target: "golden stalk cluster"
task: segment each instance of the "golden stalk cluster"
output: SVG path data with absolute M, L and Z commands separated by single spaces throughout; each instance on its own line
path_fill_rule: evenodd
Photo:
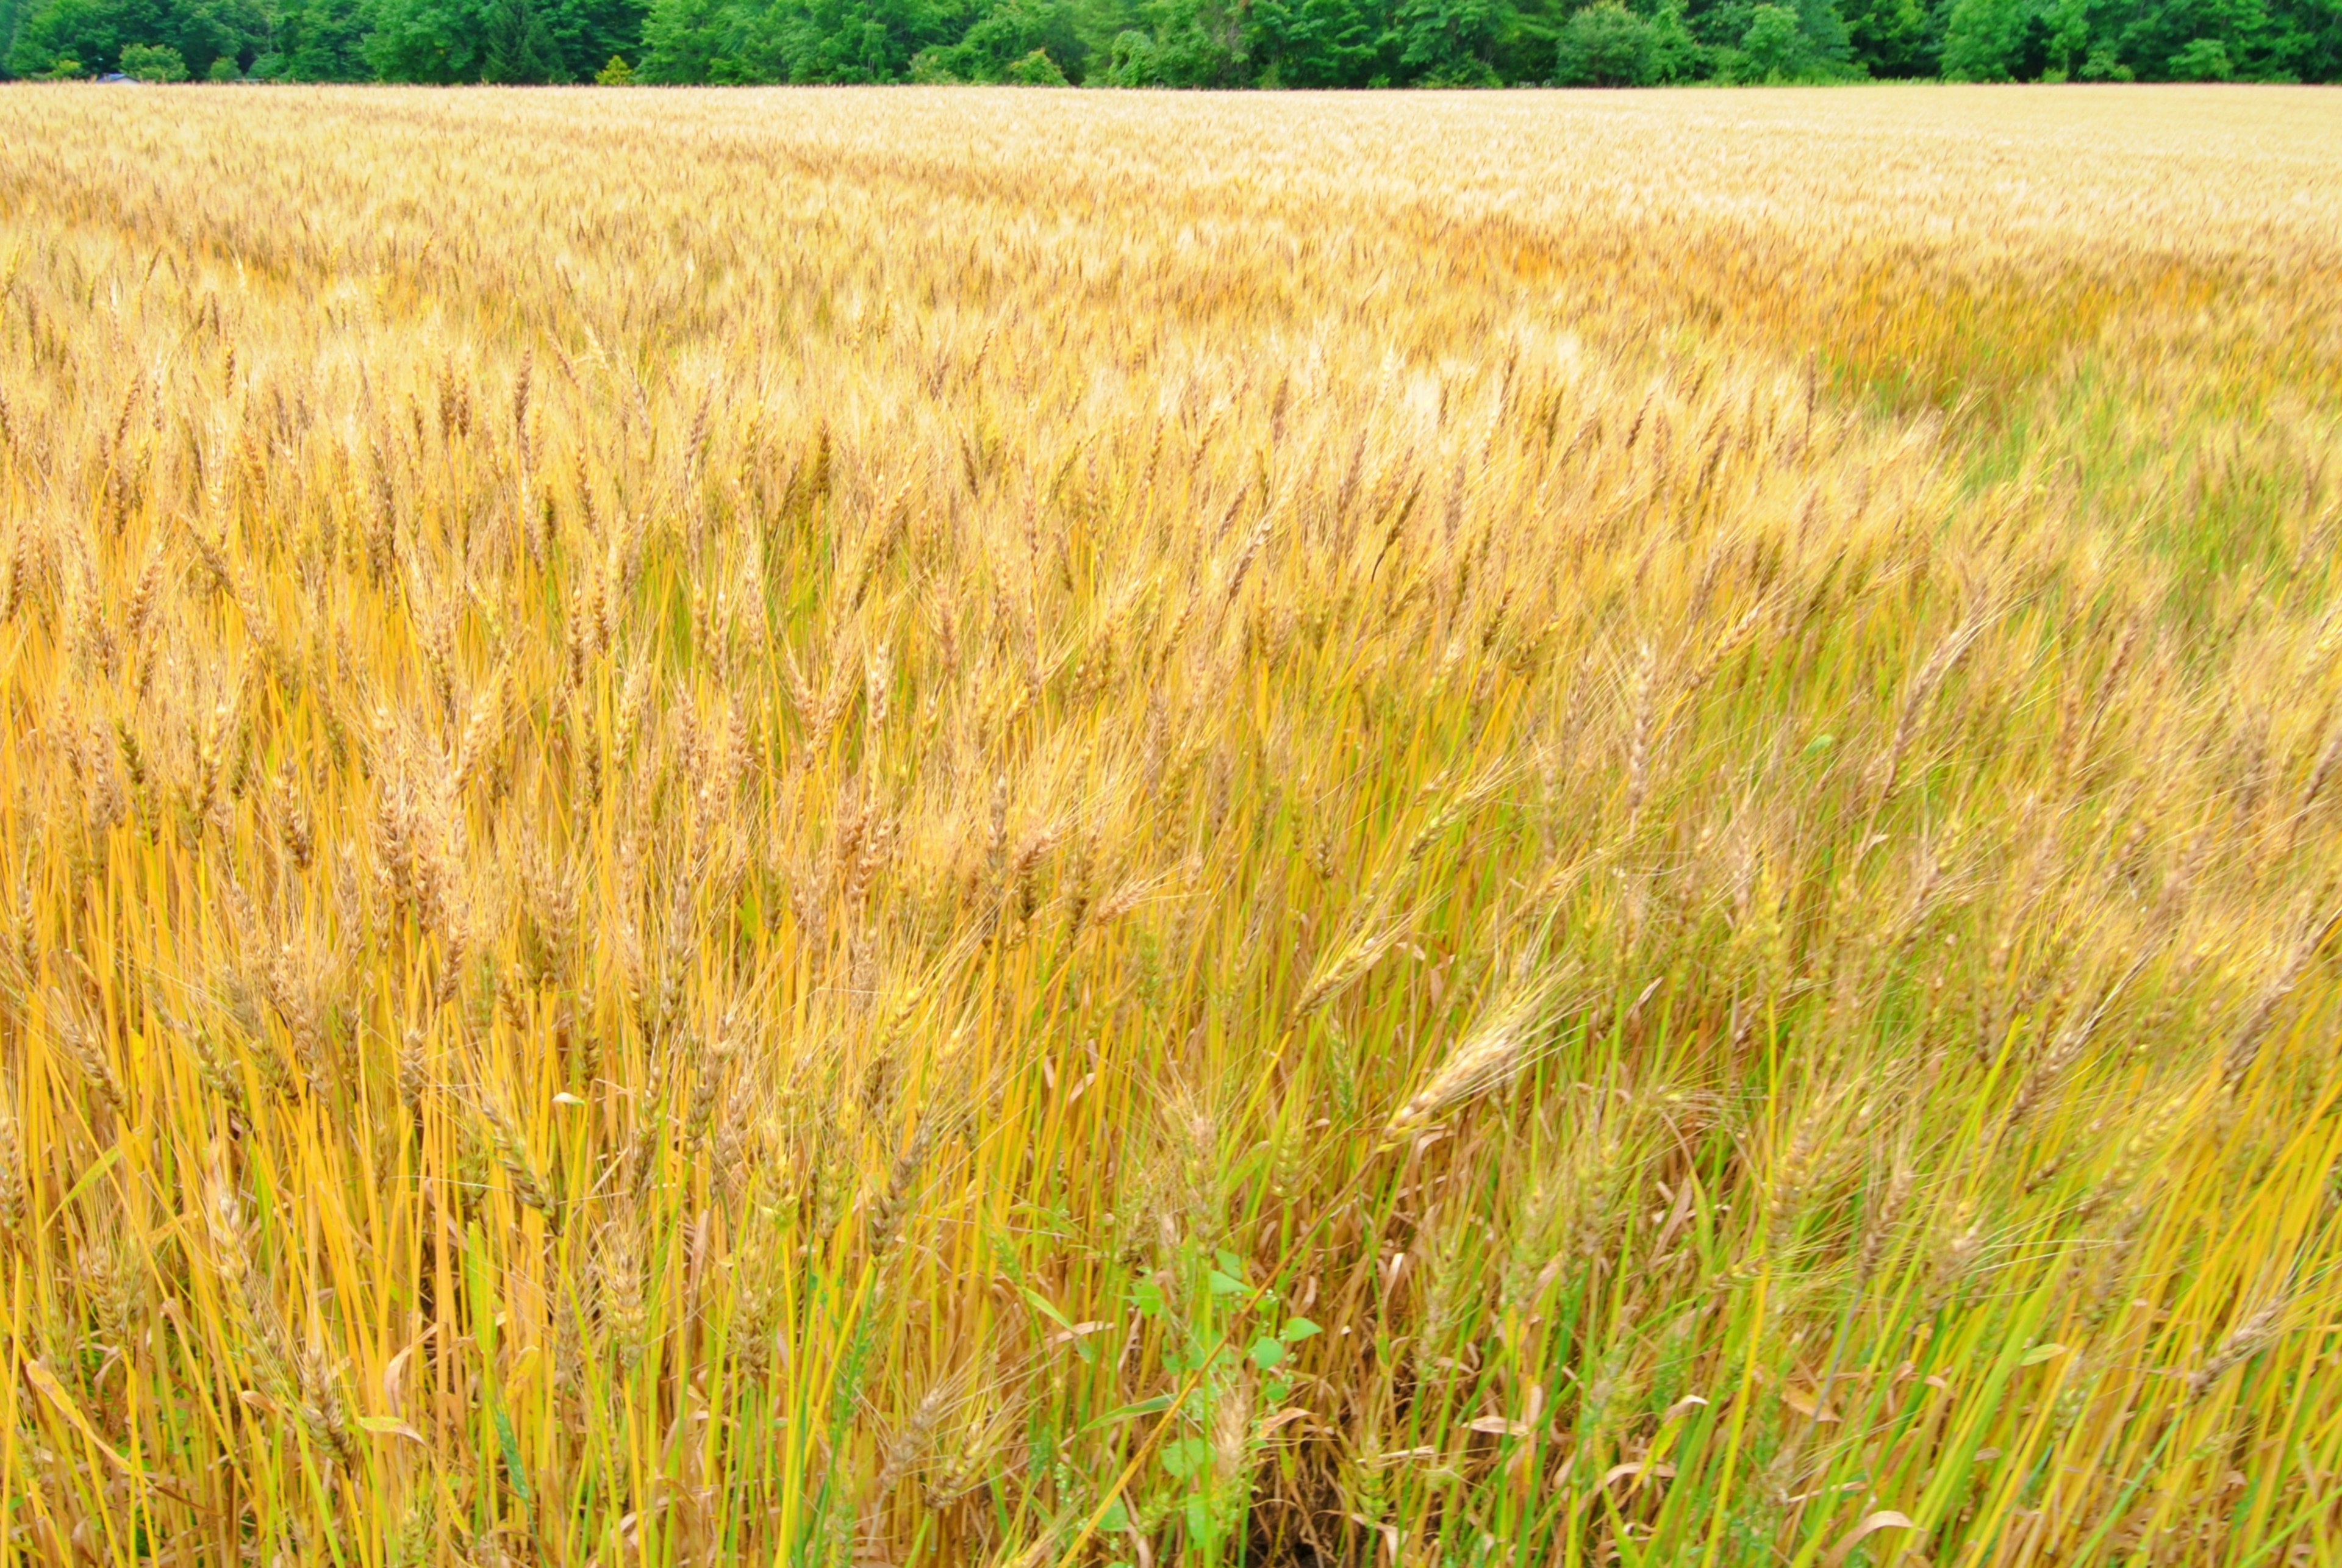
M 2312 92 L 1882 90 L 1643 97 L 149 91 L 51 86 L 0 98 L 0 1563 L 2311 1563 L 2342 1555 L 2337 924 L 2342 921 L 2342 105 Z

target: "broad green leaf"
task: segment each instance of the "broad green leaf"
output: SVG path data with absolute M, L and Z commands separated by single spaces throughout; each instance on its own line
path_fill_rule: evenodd
M 1160 1455 L 1160 1462 L 1166 1472 L 1174 1477 L 1183 1480 L 1207 1472 L 1212 1457 L 1209 1442 L 1200 1437 L 1187 1437 L 1166 1443 Z

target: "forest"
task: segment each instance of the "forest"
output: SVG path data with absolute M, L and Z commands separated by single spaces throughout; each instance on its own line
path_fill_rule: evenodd
M 146 81 L 477 84 L 864 84 L 907 82 L 1190 88 L 1346 88 L 1807 83 L 1859 80 L 2329 82 L 2342 77 L 2342 0 L 0 0 L 0 77 L 59 80 L 119 74 Z

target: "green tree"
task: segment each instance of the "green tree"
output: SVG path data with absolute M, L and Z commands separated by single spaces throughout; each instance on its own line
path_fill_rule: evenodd
M 245 65 L 266 52 L 273 23 L 261 0 L 0 0 L 0 76 L 61 74 L 72 75 L 118 69 L 124 48 L 145 44 L 176 52 L 189 76 L 214 77 L 224 61 L 239 76 Z
M 2179 81 L 2217 81 L 2232 79 L 2236 73 L 2226 45 L 2217 38 L 2197 38 L 2171 55 L 2167 67 L 2170 76 Z
M 7 62 L 12 74 L 22 76 L 102 74 L 117 69 L 122 48 L 165 35 L 170 21 L 155 0 L 46 0 L 34 5 L 19 23 Z
M 448 84 L 478 80 L 485 40 L 482 7 L 473 0 L 376 0 L 364 49 L 375 74 L 387 80 Z
M 6 62 L 10 75 L 55 75 L 63 65 L 67 75 L 120 70 L 125 48 L 145 45 L 168 50 L 179 57 L 181 75 L 207 75 L 215 61 L 225 56 L 239 63 L 260 52 L 269 23 L 255 0 L 31 0 L 13 29 Z M 145 56 L 148 70 L 165 69 L 158 57 Z
M 1074 10 L 1062 0 L 1006 0 L 975 22 L 955 45 L 928 47 L 912 61 L 914 74 L 926 80 L 1060 85 L 1081 70 L 1088 54 Z
M 1249 85 L 1253 80 L 1241 0 L 1159 0 L 1146 10 L 1152 25 L 1151 85 L 1182 87 L 1231 87 Z
M 1646 85 L 1657 78 L 1656 53 L 1652 24 L 1616 0 L 1601 0 L 1573 14 L 1561 30 L 1553 79 L 1557 85 L 1613 86 Z
M 1066 75 L 1046 50 L 1036 49 L 1009 67 L 1001 77 L 1003 83 L 1013 85 L 1064 87 L 1070 85 Z
M 1681 83 L 1697 80 L 1706 71 L 1705 51 L 1697 44 L 1688 25 L 1685 0 L 1664 0 L 1651 21 L 1654 81 L 1661 83 Z
M 253 75 L 265 78 L 322 82 L 355 82 L 373 79 L 376 72 L 365 51 L 373 20 L 359 0 L 285 0 L 275 16 L 271 50 L 251 63 Z
M 1748 26 L 1738 43 L 1744 64 L 1738 75 L 1742 80 L 1759 82 L 1797 81 L 1807 70 L 1811 54 L 1797 25 L 1797 14 L 1786 6 L 1772 3 L 1755 5 Z
M 1839 79 L 1853 74 L 1848 30 L 1835 0 L 1791 0 L 1806 54 L 1804 79 Z
M 1755 5 L 1748 0 L 1712 0 L 1687 13 L 1692 35 L 1708 50 L 1717 75 L 1726 81 L 1779 82 L 1826 80 L 1857 75 L 1847 25 L 1833 0 L 1782 0 Z
M 2271 69 L 2309 82 L 2329 82 L 2342 79 L 2342 0 L 2271 0 L 2268 9 L 2267 60 Z
M 1907 79 L 1935 76 L 1939 69 L 1940 42 L 1930 10 L 1917 0 L 1845 0 L 1843 17 L 1848 35 L 1850 63 L 1865 75 L 1884 79 Z
M 1090 85 L 1120 87 L 1137 87 L 1159 85 L 1160 78 L 1156 67 L 1154 41 L 1151 34 L 1137 28 L 1126 28 L 1113 36 L 1103 53 L 1094 55 L 1093 70 L 1087 80 Z
M 266 44 L 272 23 L 263 0 L 163 0 L 162 8 L 172 23 L 159 40 L 177 49 L 194 75 L 209 75 L 217 62 L 225 57 L 239 66 L 255 57 Z
M 1370 0 L 1255 0 L 1249 15 L 1249 55 L 1257 63 L 1261 85 L 1299 88 L 1362 87 L 1386 71 L 1383 38 L 1387 30 L 1386 19 Z
M 545 17 L 531 0 L 378 0 L 365 52 L 379 74 L 385 80 L 426 83 L 545 83 L 569 79 Z
M 124 46 L 119 53 L 118 68 L 125 75 L 147 83 L 175 83 L 186 81 L 188 74 L 186 63 L 177 49 L 163 45 L 132 44 Z
M 1995 82 L 2014 80 L 2021 70 L 2027 35 L 2035 20 L 2028 0 L 1956 0 L 1949 13 L 1941 55 L 1944 75 L 1956 81 Z
M 643 22 L 637 74 L 642 81 L 673 83 L 876 83 L 902 81 L 921 75 L 940 80 L 963 79 L 942 62 L 986 13 L 955 0 L 655 0 Z M 1052 35 L 1076 59 L 1081 53 L 1081 40 L 1070 23 Z M 1008 54 L 998 64 L 1002 71 L 1029 53 L 1029 48 Z M 1062 12 L 1066 0 L 1044 0 Z
M 1509 17 L 1500 0 L 1401 0 L 1393 22 L 1399 50 L 1398 65 L 1408 80 L 1425 86 L 1494 86 L 1499 80 L 1494 63 Z
M 2290 65 L 2281 53 L 2286 35 L 2273 25 L 2265 0 L 2150 0 L 2133 8 L 2115 38 L 2121 57 L 2141 79 L 2260 78 L 2287 73 Z
M 2027 43 L 2037 47 L 2040 63 L 2039 76 L 2041 80 L 2061 82 L 2085 75 L 2093 40 L 2087 0 L 2045 0 L 2037 14 L 2037 24 L 2030 32 Z M 2033 64 L 2028 52 L 2027 65 Z
M 640 51 L 646 0 L 537 0 L 538 9 L 558 63 L 556 80 L 593 80 L 612 56 Z
M 713 80 L 718 60 L 726 56 L 732 21 L 731 7 L 722 0 L 654 0 L 645 18 L 637 75 L 645 82 L 672 84 L 705 83 Z
M 510 85 L 556 82 L 571 79 L 562 61 L 548 21 L 531 0 L 492 0 L 485 8 L 485 24 L 479 78 L 482 83 Z

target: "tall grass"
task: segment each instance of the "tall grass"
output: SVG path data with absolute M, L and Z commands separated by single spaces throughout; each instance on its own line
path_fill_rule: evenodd
M 2335 936 L 2342 914 L 2342 465 L 2336 463 L 2342 129 L 2328 96 L 2215 91 L 1242 99 L 989 95 L 138 94 L 61 86 L 0 95 L 0 1561 L 305 1563 L 2301 1563 L 2342 1556 Z

